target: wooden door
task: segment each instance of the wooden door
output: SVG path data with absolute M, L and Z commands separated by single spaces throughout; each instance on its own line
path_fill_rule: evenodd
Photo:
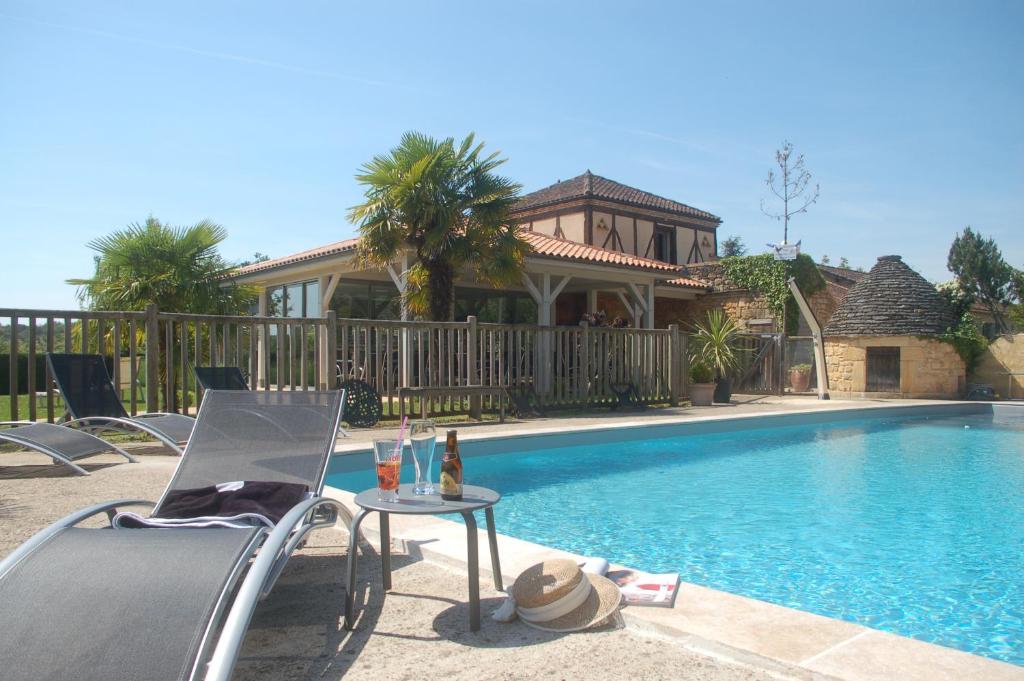
M 868 347 L 867 352 L 866 365 L 866 392 L 900 392 L 900 347 Z

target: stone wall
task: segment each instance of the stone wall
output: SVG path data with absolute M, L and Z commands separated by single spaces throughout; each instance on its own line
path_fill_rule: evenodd
M 810 296 L 807 302 L 820 326 L 824 328 L 850 289 L 830 281 L 826 281 L 826 287 Z
M 958 398 L 965 384 L 965 368 L 962 360 L 950 344 L 934 340 L 908 336 L 889 337 L 827 337 L 825 345 L 825 351 L 830 391 L 835 397 L 847 397 L 882 396 L 908 398 Z M 866 352 L 868 347 L 900 347 L 900 372 L 901 384 L 899 393 L 866 393 Z
M 696 322 L 705 320 L 709 310 L 722 309 L 743 330 L 768 332 L 777 330 L 778 325 L 762 297 L 743 290 L 735 290 L 724 292 L 707 294 L 691 300 L 656 299 L 655 314 L 656 326 L 660 328 L 675 323 L 684 328 L 689 328 Z M 750 320 L 773 320 L 772 324 L 749 326 Z
M 1024 375 L 1009 377 L 1008 373 L 1024 373 L 1024 333 L 1014 335 L 1002 336 L 994 340 L 983 355 L 977 368 L 971 377 L 971 382 L 992 385 L 999 397 L 1003 399 L 1016 398 L 1024 398 Z

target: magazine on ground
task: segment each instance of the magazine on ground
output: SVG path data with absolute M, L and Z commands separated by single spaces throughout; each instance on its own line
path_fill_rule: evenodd
M 590 558 L 580 566 L 583 571 L 603 575 L 618 585 L 626 603 L 631 605 L 673 607 L 680 580 L 679 573 L 652 574 L 628 569 L 611 570 L 607 561 L 599 558 Z

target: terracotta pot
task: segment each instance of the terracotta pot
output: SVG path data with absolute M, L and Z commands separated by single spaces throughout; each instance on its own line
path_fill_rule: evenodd
M 790 373 L 790 383 L 794 392 L 805 392 L 808 390 L 810 382 L 810 371 L 800 371 L 793 369 Z
M 692 406 L 711 406 L 713 401 L 713 395 L 716 387 L 715 383 L 694 383 L 689 385 L 689 393 L 690 401 Z

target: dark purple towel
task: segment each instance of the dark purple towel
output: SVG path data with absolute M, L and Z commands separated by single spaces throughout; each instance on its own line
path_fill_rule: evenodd
M 221 491 L 215 486 L 172 491 L 168 493 L 156 517 L 181 519 L 216 516 L 232 516 L 244 513 L 252 513 L 264 516 L 276 524 L 285 514 L 306 497 L 309 490 L 308 486 L 296 483 L 246 481 L 240 489 Z

